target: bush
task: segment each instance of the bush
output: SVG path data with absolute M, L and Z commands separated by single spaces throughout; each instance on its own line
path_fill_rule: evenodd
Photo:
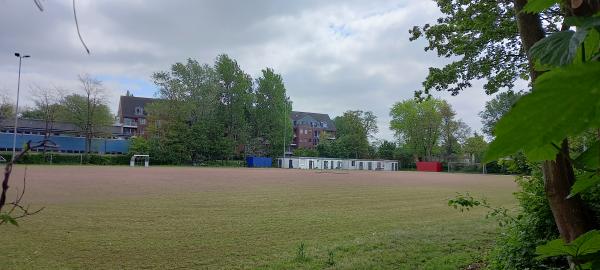
M 90 154 L 89 155 L 83 154 L 52 153 L 47 153 L 45 158 L 43 153 L 34 152 L 30 152 L 17 162 L 19 164 L 50 164 L 71 165 L 80 164 L 103 165 L 128 165 L 131 155 L 112 155 Z M 13 158 L 11 153 L 3 153 L 2 155 L 7 161 Z
M 559 269 L 568 268 L 564 259 L 560 258 L 552 258 L 541 261 L 536 259 L 535 251 L 537 246 L 559 237 L 559 233 L 555 224 L 553 216 L 545 195 L 543 178 L 539 169 L 532 170 L 532 176 L 520 176 L 515 179 L 522 190 L 514 194 L 517 199 L 521 209 L 517 216 L 507 221 L 501 229 L 501 233 L 496 240 L 496 244 L 489 256 L 488 268 L 492 269 Z

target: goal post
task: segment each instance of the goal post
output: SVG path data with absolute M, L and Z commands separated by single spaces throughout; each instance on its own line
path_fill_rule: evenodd
M 461 162 L 448 162 L 447 164 L 447 168 L 449 173 L 456 172 L 477 173 L 479 173 L 486 174 L 487 172 L 486 168 L 485 163 L 481 163 Z
M 149 159 L 150 159 L 149 155 L 133 155 L 130 160 L 130 166 L 133 167 L 135 166 L 137 160 L 139 160 L 141 165 L 143 161 L 144 167 L 149 167 Z

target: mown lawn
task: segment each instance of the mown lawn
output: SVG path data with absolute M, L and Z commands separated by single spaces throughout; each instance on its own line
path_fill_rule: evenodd
M 497 229 L 496 221 L 483 219 L 484 209 L 463 213 L 447 207 L 447 200 L 458 192 L 467 191 L 476 196 L 484 196 L 495 205 L 513 207 L 512 193 L 516 188 L 510 177 L 406 172 L 365 172 L 319 173 L 315 171 L 188 168 L 62 167 L 31 166 L 28 173 L 30 195 L 27 199 L 34 205 L 47 207 L 41 213 L 20 222 L 20 227 L 0 226 L 0 269 L 325 269 L 460 269 L 471 263 L 480 261 L 493 242 Z M 304 258 L 297 257 L 301 243 L 305 245 Z

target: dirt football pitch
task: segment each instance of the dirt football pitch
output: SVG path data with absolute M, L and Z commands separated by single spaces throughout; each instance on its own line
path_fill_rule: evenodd
M 447 206 L 447 201 L 458 193 L 468 192 L 475 197 L 485 197 L 492 205 L 515 208 L 515 201 L 512 194 L 517 188 L 511 176 L 408 172 L 362 171 L 325 171 L 289 169 L 209 168 L 175 167 L 42 166 L 29 166 L 26 171 L 27 187 L 24 201 L 33 209 L 45 207 L 39 214 L 19 220 L 19 227 L 3 225 L 0 229 L 0 269 L 413 269 L 459 269 L 471 263 L 481 261 L 492 245 L 497 229 L 496 221 L 484 219 L 485 209 L 461 212 Z M 10 201 L 21 190 L 25 166 L 16 166 L 11 180 Z

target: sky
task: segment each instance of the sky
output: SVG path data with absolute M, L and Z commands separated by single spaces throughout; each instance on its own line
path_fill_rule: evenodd
M 236 59 L 241 68 L 254 78 L 259 77 L 263 68 L 270 67 L 282 75 L 294 110 L 327 113 L 333 118 L 348 110 L 373 111 L 378 118 L 379 133 L 375 136 L 381 139 L 393 139 L 393 133 L 389 128 L 389 110 L 394 103 L 414 97 L 414 90 L 419 90 L 430 66 L 440 67 L 450 61 L 424 51 L 425 41 L 409 42 L 408 28 L 434 22 L 441 15 L 433 1 L 410 1 L 316 0 L 294 1 L 264 0 L 245 1 L 217 0 L 213 1 L 191 0 L 127 0 L 77 1 L 77 15 L 82 36 L 91 53 L 87 54 L 78 39 L 73 17 L 71 1 L 40 0 L 45 10 L 41 13 L 32 0 L 0 0 L 0 92 L 14 101 L 16 97 L 18 60 L 13 53 L 31 54 L 31 58 L 23 59 L 20 104 L 33 105 L 28 96 L 35 87 L 57 87 L 69 92 L 78 92 L 77 74 L 89 74 L 103 81 L 107 91 L 107 101 L 114 113 L 118 105 L 118 97 L 129 91 L 136 96 L 155 97 L 156 89 L 151 79 L 152 72 L 168 70 L 172 64 L 191 58 L 212 65 L 217 55 L 225 53 Z M 476 82 L 473 87 L 456 96 L 438 92 L 434 96 L 446 99 L 453 107 L 459 117 L 474 130 L 479 130 L 481 125 L 478 113 L 491 97 L 485 95 L 480 83 Z

